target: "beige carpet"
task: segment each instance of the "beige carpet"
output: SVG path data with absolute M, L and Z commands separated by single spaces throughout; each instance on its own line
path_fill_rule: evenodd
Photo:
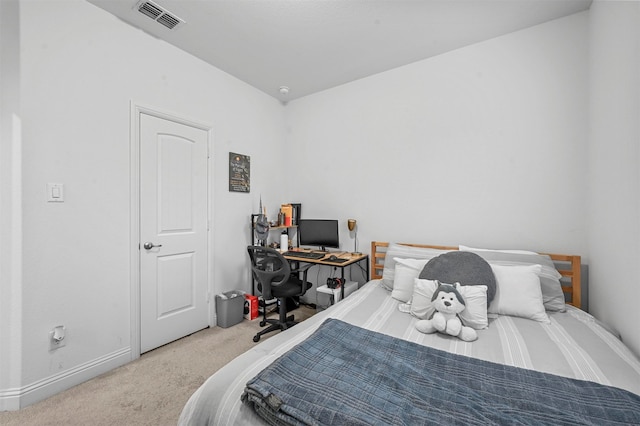
M 226 329 L 218 327 L 204 330 L 142 355 L 139 359 L 38 403 L 14 412 L 0 412 L 0 424 L 6 426 L 89 425 L 93 426 L 106 425 L 176 425 L 180 413 L 189 396 L 212 374 L 237 356 L 255 345 L 251 338 L 260 328 L 258 320 L 246 321 Z M 299 321 L 307 319 L 316 311 L 303 306 L 293 312 Z M 278 332 L 263 336 L 263 341 Z

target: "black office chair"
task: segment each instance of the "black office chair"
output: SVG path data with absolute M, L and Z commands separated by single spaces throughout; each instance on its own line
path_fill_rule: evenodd
M 261 246 L 247 246 L 252 266 L 252 273 L 258 284 L 258 288 L 262 294 L 262 303 L 264 315 L 263 319 L 260 323 L 261 327 L 271 324 L 268 328 L 260 331 L 254 336 L 253 341 L 258 342 L 263 334 L 276 330 L 284 330 L 296 324 L 293 314 L 287 318 L 287 298 L 297 297 L 301 296 L 313 285 L 307 281 L 307 271 L 313 264 L 304 264 L 296 269 L 292 269 L 286 258 L 277 250 Z M 279 301 L 279 319 L 267 319 L 267 307 L 265 302 L 275 298 Z

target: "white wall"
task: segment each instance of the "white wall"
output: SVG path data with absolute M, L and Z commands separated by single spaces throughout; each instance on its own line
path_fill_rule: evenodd
M 8 336 L 7 319 L 23 317 L 10 342 L 19 346 L 0 350 L 0 356 L 23 362 L 17 378 L 10 368 L 21 364 L 0 362 L 0 396 L 26 394 L 23 405 L 51 390 L 50 381 L 68 385 L 84 371 L 97 372 L 95 364 L 127 356 L 130 342 L 129 263 L 129 106 L 131 100 L 214 126 L 214 260 L 213 292 L 250 286 L 244 246 L 250 242 L 248 214 L 256 212 L 260 194 L 272 215 L 281 201 L 302 202 L 304 216 L 341 219 L 343 249 L 352 249 L 346 230 L 346 218 L 358 218 L 360 247 L 365 252 L 371 239 L 524 248 L 581 254 L 592 267 L 592 308 L 619 329 L 628 343 L 640 353 L 626 306 L 620 310 L 617 300 L 638 301 L 637 285 L 621 283 L 638 272 L 638 164 L 637 135 L 637 94 L 617 91 L 619 87 L 638 87 L 638 61 L 608 50 L 613 45 L 629 49 L 637 32 L 615 45 L 619 30 L 629 31 L 638 18 L 624 16 L 624 27 L 617 23 L 630 9 L 618 10 L 613 17 L 596 1 L 596 17 L 583 13 L 481 43 L 282 105 L 273 99 L 193 57 L 124 24 L 107 13 L 81 0 L 20 1 L 20 39 L 8 45 L 22 48 L 19 79 L 24 159 L 11 167 L 23 170 L 24 249 L 17 257 L 23 256 L 22 303 L 0 311 L 0 336 Z M 250 195 L 227 192 L 227 156 L 229 151 L 252 155 L 252 187 Z M 599 95 L 614 90 L 612 104 L 629 104 L 636 116 L 622 120 L 603 104 L 589 110 L 589 89 Z M 51 354 L 47 350 L 47 331 L 58 323 L 68 326 L 69 345 Z M 64 182 L 67 201 L 59 206 L 45 203 L 46 182 Z M 600 58 L 634 68 L 621 77 L 602 64 Z M 611 127 L 619 128 L 620 150 L 608 158 Z M 620 272 L 612 272 L 617 263 L 606 251 L 628 254 Z M 3 109 L 0 149 L 7 153 L 6 115 Z M 280 171 L 285 161 L 298 183 L 290 185 Z M 2 297 L 12 292 L 5 284 L 6 260 L 1 260 Z M 7 208 L 2 204 L 0 231 L 7 234 Z M 618 297 L 594 303 L 608 296 L 612 275 Z M 2 180 L 0 196 L 6 196 L 9 186 Z M 628 208 L 615 210 L 605 200 Z M 607 190 L 613 186 L 622 188 L 612 196 Z M 6 64 L 0 63 L 5 88 Z M 3 3 L 0 18 L 8 16 Z M 2 26 L 3 50 L 7 42 Z M 595 56 L 588 60 L 590 46 Z
M 589 194 L 589 248 L 591 260 L 590 273 L 590 308 L 594 315 L 617 328 L 623 340 L 636 354 L 640 354 L 640 311 L 637 306 L 640 299 L 640 195 L 640 2 L 596 1 L 591 5 L 590 18 L 591 77 L 590 82 L 590 173 L 588 182 Z
M 21 296 L 21 248 L 22 234 L 21 217 L 20 170 L 21 138 L 19 86 L 20 79 L 19 48 L 19 6 L 17 0 L 0 1 L 0 343 L 0 410 L 4 409 L 4 401 L 17 400 L 10 390 L 20 387 L 21 369 L 20 352 L 13 350 L 21 345 L 20 324 L 22 307 Z
M 212 126 L 214 143 L 212 164 L 215 183 L 211 193 L 214 211 L 211 293 L 237 288 L 249 290 L 246 249 L 249 239 L 249 214 L 258 210 L 258 198 L 280 199 L 283 182 L 271 168 L 278 160 L 284 142 L 283 107 L 277 100 L 173 47 L 131 27 L 102 10 L 82 0 L 20 2 L 21 92 L 24 149 L 23 156 L 23 215 L 24 227 L 22 323 L 19 327 L 22 344 L 10 351 L 22 358 L 21 389 L 23 406 L 44 396 L 57 386 L 65 386 L 130 359 L 130 251 L 134 249 L 130 243 L 130 102 L 133 101 Z M 228 193 L 228 155 L 230 151 L 252 156 L 251 194 Z M 48 331 L 61 323 L 67 327 L 67 347 L 48 352 Z M 46 203 L 46 182 L 59 182 L 65 185 L 65 203 Z
M 297 178 L 291 192 L 300 194 L 304 217 L 334 217 L 345 221 L 350 217 L 358 218 L 360 246 L 365 251 L 371 240 L 417 242 L 452 245 L 462 244 L 505 248 L 512 247 L 587 255 L 586 219 L 587 133 L 587 13 L 582 13 L 474 45 L 290 102 L 287 108 L 287 140 L 292 174 Z M 345 248 L 351 249 L 353 243 L 344 235 Z

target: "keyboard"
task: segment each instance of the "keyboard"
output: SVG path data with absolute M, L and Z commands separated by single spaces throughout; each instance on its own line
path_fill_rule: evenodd
M 309 252 L 297 251 L 288 251 L 282 254 L 285 256 L 310 259 L 320 259 L 325 257 L 326 253 Z

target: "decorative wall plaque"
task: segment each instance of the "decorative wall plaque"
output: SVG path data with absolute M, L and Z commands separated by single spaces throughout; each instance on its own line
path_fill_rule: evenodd
M 229 192 L 243 192 L 250 193 L 250 156 L 229 152 Z

